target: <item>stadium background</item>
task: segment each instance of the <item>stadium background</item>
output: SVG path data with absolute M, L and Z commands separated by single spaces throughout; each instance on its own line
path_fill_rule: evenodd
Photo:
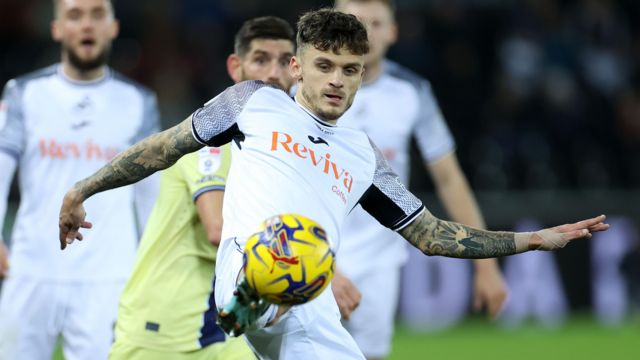
M 397 14 L 401 36 L 390 57 L 429 79 L 458 145 L 458 156 L 478 198 L 490 228 L 512 228 L 525 218 L 552 225 L 602 213 L 629 221 L 620 235 L 629 245 L 618 269 L 624 278 L 628 304 L 619 320 L 602 325 L 593 314 L 593 292 L 590 242 L 578 243 L 554 255 L 573 317 L 561 327 L 552 329 L 526 323 L 522 328 L 506 330 L 473 314 L 452 328 L 427 337 L 400 323 L 394 358 L 438 358 L 438 347 L 448 350 L 446 357 L 483 357 L 483 351 L 499 351 L 494 357 L 549 343 L 549 352 L 526 351 L 529 357 L 579 355 L 588 358 L 606 357 L 631 359 L 640 357 L 638 319 L 640 276 L 640 243 L 637 234 L 640 217 L 640 52 L 640 3 L 632 0 L 517 0 L 399 0 Z M 308 9 L 331 5 L 330 1 L 308 0 L 286 1 L 264 0 L 184 0 L 122 1 L 114 2 L 122 33 L 115 42 L 110 64 L 118 70 L 153 88 L 158 94 L 164 127 L 171 126 L 231 83 L 225 71 L 225 58 L 232 49 L 232 36 L 246 18 L 261 15 L 277 15 L 292 21 Z M 51 0 L 1 0 L 0 5 L 0 83 L 58 60 L 59 48 L 50 40 Z M 418 192 L 436 214 L 444 216 L 421 164 L 415 159 L 410 187 Z M 12 205 L 18 201 L 17 187 L 11 193 Z M 10 220 L 4 230 L 7 239 Z

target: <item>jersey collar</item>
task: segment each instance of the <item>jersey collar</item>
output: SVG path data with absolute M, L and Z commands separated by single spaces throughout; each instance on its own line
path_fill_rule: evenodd
M 335 127 L 338 125 L 333 124 L 321 119 L 310 110 L 300 103 L 293 97 L 294 102 L 303 110 L 313 119 L 320 124 L 324 126 L 331 127 Z
M 76 80 L 72 79 L 65 74 L 62 68 L 62 64 L 58 64 L 56 70 L 58 76 L 67 82 L 74 85 L 87 86 L 93 86 L 98 85 L 108 80 L 111 76 L 111 70 L 107 65 L 105 68 L 104 75 L 97 79 L 85 81 L 81 80 Z

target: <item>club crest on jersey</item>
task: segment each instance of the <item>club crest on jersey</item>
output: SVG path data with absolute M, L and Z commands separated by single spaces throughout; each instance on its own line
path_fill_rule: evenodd
M 202 174 L 207 175 L 215 173 L 219 169 L 221 162 L 221 149 L 217 147 L 205 147 L 200 149 L 198 153 L 199 161 L 199 169 Z
M 305 160 L 322 173 L 326 175 L 334 178 L 350 193 L 353 183 L 353 178 L 350 172 L 331 160 L 331 154 L 327 151 L 322 151 L 324 155 L 310 147 L 298 142 L 294 141 L 291 135 L 283 132 L 273 131 L 272 136 L 271 151 L 284 151 L 294 155 L 299 158 Z

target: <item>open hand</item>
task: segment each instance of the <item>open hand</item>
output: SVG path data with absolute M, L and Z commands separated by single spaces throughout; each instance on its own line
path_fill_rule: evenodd
M 601 215 L 596 217 L 571 224 L 562 225 L 547 229 L 540 230 L 532 234 L 529 240 L 529 250 L 554 250 L 565 247 L 571 241 L 584 238 L 591 238 L 593 233 L 608 230 L 609 224 L 604 223 L 606 216 Z

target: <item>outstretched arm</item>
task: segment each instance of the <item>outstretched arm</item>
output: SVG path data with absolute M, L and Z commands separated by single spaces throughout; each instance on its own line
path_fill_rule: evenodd
M 424 253 L 428 255 L 438 255 L 457 258 L 488 258 L 515 254 L 531 250 L 555 250 L 563 247 L 572 240 L 583 238 L 590 238 L 592 233 L 608 229 L 609 225 L 604 223 L 605 216 L 603 215 L 571 224 L 563 225 L 534 232 L 517 233 L 511 232 L 496 232 L 477 229 L 453 222 L 445 221 L 437 218 L 426 210 L 411 223 L 400 231 L 401 235 Z
M 59 238 L 62 250 L 75 239 L 81 240 L 82 236 L 78 231 L 80 227 L 88 228 L 92 225 L 84 220 L 85 212 L 82 203 L 88 198 L 95 194 L 100 192 L 134 183 L 160 170 L 167 168 L 172 165 L 181 157 L 186 154 L 200 149 L 203 145 L 199 143 L 193 138 L 191 130 L 191 116 L 174 127 L 146 138 L 121 153 L 110 162 L 92 175 L 76 183 L 72 189 L 65 195 L 60 213 L 59 224 L 60 231 Z
M 191 121 L 190 117 L 179 124 L 165 131 L 155 134 L 135 144 L 121 153 L 94 174 L 76 183 L 69 193 L 75 192 L 83 201 L 96 193 L 131 184 L 137 182 L 158 171 L 169 167 L 185 154 L 198 150 L 204 146 L 194 139 L 191 132 Z

